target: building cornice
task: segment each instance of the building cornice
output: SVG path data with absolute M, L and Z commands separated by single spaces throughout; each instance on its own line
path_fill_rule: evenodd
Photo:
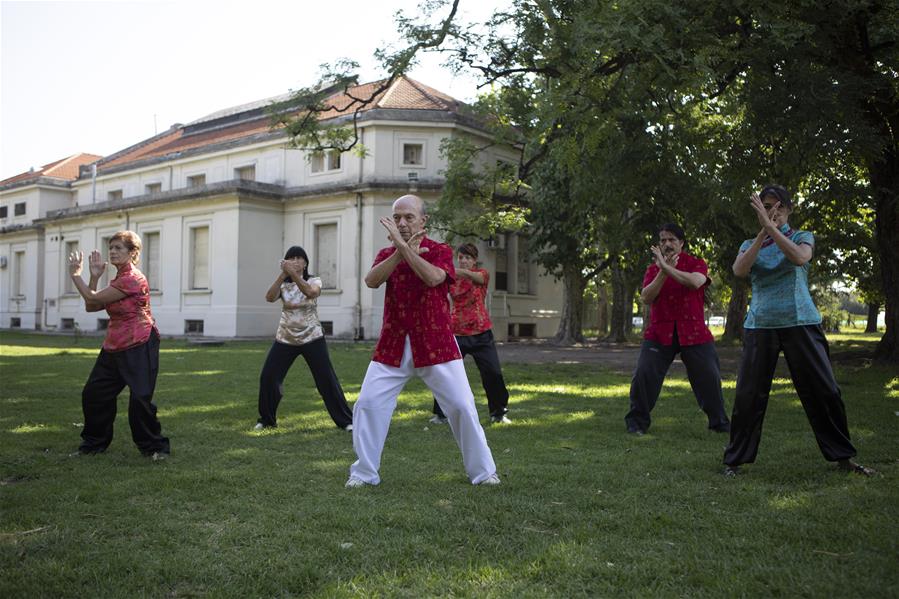
M 41 227 L 47 224 L 108 213 L 152 207 L 173 203 L 214 198 L 233 193 L 240 199 L 260 199 L 279 203 L 293 200 L 320 197 L 345 193 L 360 193 L 389 190 L 404 193 L 419 191 L 440 191 L 444 184 L 443 179 L 423 179 L 413 183 L 403 178 L 377 178 L 354 182 L 341 181 L 311 186 L 291 187 L 253 181 L 235 180 L 213 183 L 193 188 L 186 188 L 136 196 L 84 206 L 62 209 L 48 212 L 46 217 L 34 220 L 34 226 Z

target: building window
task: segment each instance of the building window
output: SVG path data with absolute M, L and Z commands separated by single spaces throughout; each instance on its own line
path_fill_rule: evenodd
M 14 205 L 14 216 L 21 216 L 26 214 L 26 202 L 21 202 Z
M 184 323 L 185 323 L 184 330 L 185 334 L 197 334 L 202 335 L 204 332 L 204 320 L 185 320 Z
M 314 256 L 313 273 L 322 279 L 322 289 L 337 289 L 337 281 L 338 227 L 336 223 L 314 225 Z
M 324 335 L 329 336 L 333 336 L 333 321 L 320 321 Z
M 528 294 L 532 293 L 532 261 L 531 254 L 529 250 L 529 238 L 522 235 L 518 235 L 517 262 L 516 261 L 517 277 L 517 293 L 522 294 Z
M 8 206 L 0 206 L 0 218 L 7 218 L 8 216 Z
M 75 322 L 73 318 L 62 318 L 60 321 L 60 330 L 74 330 L 75 326 Z
M 204 227 L 196 227 L 190 229 L 190 260 L 189 273 L 190 277 L 189 284 L 190 289 L 209 289 L 209 226 Z
M 14 297 L 25 297 L 25 251 L 16 251 L 13 255 L 13 284 L 12 288 Z
M 532 338 L 536 336 L 536 325 L 533 323 L 518 323 L 518 336 L 524 338 Z
M 240 180 L 247 181 L 255 181 L 256 177 L 255 169 L 255 165 L 246 166 L 234 169 L 235 178 Z
M 97 318 L 97 331 L 107 331 L 109 326 L 109 318 Z
M 506 248 L 505 237 L 505 233 L 498 233 L 496 239 L 502 239 L 502 242 L 498 242 L 494 243 L 496 252 L 495 257 L 495 291 L 508 291 L 508 254 Z
M 79 250 L 79 241 L 69 241 L 65 243 L 65 251 L 63 257 L 63 266 L 62 271 L 64 274 L 64 293 L 69 294 L 78 293 L 69 275 L 68 264 L 68 256 Z
M 123 191 L 121 190 L 108 191 L 107 198 L 108 201 L 112 201 L 121 200 L 123 197 Z
M 13 328 L 21 328 L 21 318 L 19 317 L 11 317 L 10 322 L 10 327 Z
M 419 143 L 403 143 L 403 166 L 421 166 L 424 164 L 423 159 L 423 144 Z
M 187 177 L 187 188 L 193 188 L 203 186 L 206 184 L 206 178 L 205 174 L 200 174 Z
M 141 270 L 147 279 L 150 290 L 159 290 L 160 246 L 160 232 L 150 232 L 143 235 L 143 246 L 141 254 Z
M 341 169 L 341 154 L 336 151 L 330 151 L 326 152 L 321 152 L 313 153 L 310 157 L 310 166 L 312 174 Z
M 145 194 L 154 194 L 162 192 L 162 183 L 157 182 L 155 183 L 145 184 Z

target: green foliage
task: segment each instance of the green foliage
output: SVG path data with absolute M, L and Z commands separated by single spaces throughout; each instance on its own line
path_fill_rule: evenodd
M 172 441 L 172 457 L 155 463 L 142 458 L 130 440 L 124 396 L 120 400 L 115 439 L 105 455 L 71 459 L 81 423 L 80 388 L 100 347 L 99 338 L 84 338 L 85 347 L 73 348 L 68 338 L 4 333 L 0 354 L 0 594 L 4 597 L 275 597 L 476 596 L 480 597 L 673 596 L 880 596 L 899 585 L 892 523 L 899 517 L 895 441 L 899 430 L 893 404 L 899 396 L 895 372 L 889 368 L 842 367 L 835 373 L 845 396 L 852 435 L 863 462 L 883 472 L 884 478 L 863 479 L 839 473 L 821 457 L 785 370 L 781 367 L 772 387 L 760 459 L 735 481 L 720 477 L 723 436 L 709 432 L 681 369 L 673 367 L 654 412 L 651 433 L 638 439 L 623 432 L 630 374 L 578 363 L 504 364 L 513 425 L 485 427 L 503 483 L 497 488 L 472 487 L 465 478 L 458 450 L 447 427 L 427 424 L 432 396 L 420 382 L 412 382 L 400 396 L 383 457 L 380 487 L 349 490 L 343 487 L 353 455 L 350 436 L 332 425 L 303 362 L 296 363 L 286 379 L 277 430 L 253 433 L 258 376 L 269 342 L 230 342 L 224 347 L 198 348 L 182 341 L 163 340 L 156 396 L 162 428 Z M 330 343 L 330 354 L 350 402 L 356 399 L 372 345 Z M 834 352 L 870 349 L 877 337 L 857 333 L 832 337 Z M 487 407 L 471 360 L 465 364 L 485 423 Z M 732 355 L 723 356 L 725 398 L 733 395 Z

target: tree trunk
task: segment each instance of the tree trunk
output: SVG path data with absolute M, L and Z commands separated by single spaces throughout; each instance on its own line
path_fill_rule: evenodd
M 867 305 L 868 311 L 868 318 L 865 330 L 866 333 L 877 333 L 877 320 L 880 310 L 880 303 L 870 303 Z
M 889 149 L 884 152 L 883 158 L 870 167 L 870 180 L 875 199 L 875 237 L 877 250 L 880 256 L 881 274 L 886 316 L 885 320 L 886 330 L 875 351 L 875 359 L 895 363 L 899 362 L 899 343 L 896 338 L 899 333 L 899 213 L 899 159 L 894 152 Z
M 613 342 L 626 342 L 628 333 L 631 329 L 631 316 L 633 300 L 631 289 L 624 272 L 619 265 L 613 263 L 611 267 L 612 299 L 610 330 L 606 339 Z
M 597 291 L 597 308 L 598 312 L 597 317 L 597 328 L 598 332 L 597 337 L 602 338 L 608 332 L 609 324 L 609 297 L 608 290 L 606 285 L 599 285 Z
M 743 321 L 745 316 L 748 298 L 749 287 L 745 281 L 741 279 L 736 279 L 733 285 L 731 298 L 727 310 L 725 328 L 722 339 L 728 341 L 741 340 L 743 333 Z
M 563 307 L 558 330 L 554 338 L 554 342 L 561 345 L 571 345 L 584 342 L 582 321 L 584 292 L 586 285 L 586 280 L 583 275 L 578 269 L 566 267 L 563 271 Z

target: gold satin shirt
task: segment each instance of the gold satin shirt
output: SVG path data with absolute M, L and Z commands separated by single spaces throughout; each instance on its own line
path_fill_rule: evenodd
M 283 282 L 280 288 L 280 294 L 282 302 L 282 310 L 280 322 L 276 335 L 276 341 L 288 345 L 302 345 L 324 336 L 317 312 L 317 299 L 310 299 L 301 291 L 295 282 Z M 321 278 L 311 276 L 307 282 L 311 285 L 321 287 L 322 283 Z

